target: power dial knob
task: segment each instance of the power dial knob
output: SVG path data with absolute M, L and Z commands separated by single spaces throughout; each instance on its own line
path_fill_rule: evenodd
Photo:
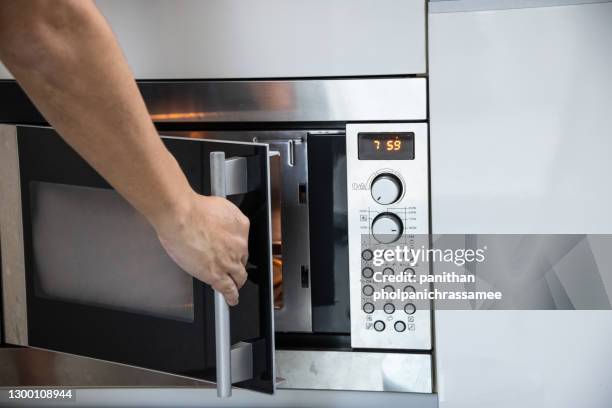
M 403 232 L 403 224 L 400 218 L 396 214 L 387 212 L 378 215 L 372 222 L 372 235 L 379 243 L 388 244 L 397 241 L 401 236 Z
M 371 183 L 371 194 L 373 199 L 378 203 L 382 205 L 389 205 L 394 203 L 399 200 L 402 194 L 402 184 L 400 179 L 394 175 L 389 173 L 385 173 L 377 176 Z

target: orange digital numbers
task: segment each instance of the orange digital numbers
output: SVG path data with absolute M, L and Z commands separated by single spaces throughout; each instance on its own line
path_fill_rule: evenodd
M 358 156 L 359 160 L 414 160 L 414 134 L 411 132 L 388 132 L 362 132 L 358 133 Z
M 385 147 L 386 151 L 397 151 L 401 150 L 401 140 L 388 140 L 387 142 L 386 140 Z

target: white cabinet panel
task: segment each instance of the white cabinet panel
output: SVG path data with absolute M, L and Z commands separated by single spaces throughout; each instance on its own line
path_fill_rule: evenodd
M 494 11 L 430 14 L 430 82 L 433 224 L 433 233 L 612 233 L 612 189 L 610 179 L 612 172 L 612 44 L 612 3 L 573 6 Z
M 573 408 L 578 407 L 609 408 L 612 398 L 609 383 L 612 364 L 612 312 L 606 311 L 437 311 L 436 315 L 437 359 L 437 377 L 440 408 Z
M 426 55 L 425 0 L 384 0 L 380 1 L 358 0 L 264 0 L 252 1 L 228 0 L 96 0 L 97 4 L 112 26 L 138 79 L 249 78 L 343 76 L 413 74 L 426 73 Z M 0 79 L 11 77 L 0 65 Z
M 612 31 L 612 2 L 571 6 L 429 14 L 432 216 L 434 233 L 612 233 L 612 182 Z M 612 364 L 612 312 L 608 311 L 437 311 L 435 321 L 438 392 L 441 408 L 486 407 L 610 407 L 612 394 L 607 384 Z

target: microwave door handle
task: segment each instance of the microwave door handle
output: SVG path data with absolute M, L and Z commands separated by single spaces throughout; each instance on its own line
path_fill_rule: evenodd
M 217 395 L 222 398 L 230 397 L 232 393 L 232 383 L 245 381 L 253 378 L 253 344 L 249 342 L 240 342 L 231 346 L 230 327 L 230 316 L 229 307 L 222 294 L 215 290 L 214 294 L 215 316 L 216 373 L 217 381 Z M 244 194 L 260 187 L 261 181 L 256 178 L 249 178 L 249 166 L 256 165 L 257 161 L 250 160 L 246 157 L 234 157 L 226 159 L 223 151 L 210 152 L 211 195 L 223 197 L 239 194 Z
M 217 395 L 221 398 L 230 397 L 232 393 L 231 352 L 230 323 L 230 316 L 229 307 L 223 295 L 219 292 L 215 290 L 214 295 L 215 329 L 216 363 Z M 226 198 L 226 170 L 225 153 L 217 151 L 210 154 L 211 195 Z

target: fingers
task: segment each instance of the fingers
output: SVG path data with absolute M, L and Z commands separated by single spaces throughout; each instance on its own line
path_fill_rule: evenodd
M 225 276 L 216 281 L 212 286 L 215 290 L 221 293 L 225 297 L 226 301 L 230 306 L 234 306 L 238 304 L 239 296 L 237 287 L 233 280 L 227 274 Z
M 243 265 L 235 265 L 234 267 L 227 269 L 224 275 L 212 284 L 213 289 L 223 294 L 227 302 L 230 306 L 234 306 L 238 304 L 239 298 L 238 290 L 245 284 L 248 277 Z
M 244 285 L 248 277 L 248 275 L 245 268 L 247 264 L 248 258 L 248 241 L 246 240 L 237 246 L 241 248 L 237 254 L 239 257 L 239 263 L 234 263 L 233 267 L 228 268 L 228 272 L 236 284 L 239 290 Z M 246 228 L 246 233 L 248 234 L 248 223 Z M 248 218 L 244 217 L 248 222 Z
M 246 234 L 247 236 L 250 228 L 250 222 L 249 218 L 242 213 L 240 213 L 240 223 Z
M 230 306 L 234 306 L 238 304 L 239 298 L 238 290 L 243 287 L 248 277 L 245 267 L 248 257 L 248 241 L 244 235 L 248 234 L 248 218 L 244 217 L 247 221 L 247 225 L 243 225 L 244 229 L 243 235 L 238 238 L 235 236 L 225 241 L 225 249 L 220 257 L 216 259 L 215 264 L 217 265 L 218 271 L 221 277 L 212 285 L 214 289 L 223 294 L 227 302 Z
M 234 268 L 230 271 L 229 272 L 230 277 L 231 277 L 238 289 L 242 288 L 244 284 L 245 284 L 248 277 L 247 273 L 243 265 L 241 265 Z
M 231 202 L 219 197 L 205 198 L 206 206 L 206 229 L 215 232 L 216 239 L 210 244 L 208 254 L 213 254 L 210 258 L 198 263 L 212 279 L 211 286 L 223 295 L 230 306 L 237 305 L 239 296 L 238 291 L 245 283 L 248 277 L 245 267 L 248 259 L 248 243 L 250 224 L 249 219 Z

